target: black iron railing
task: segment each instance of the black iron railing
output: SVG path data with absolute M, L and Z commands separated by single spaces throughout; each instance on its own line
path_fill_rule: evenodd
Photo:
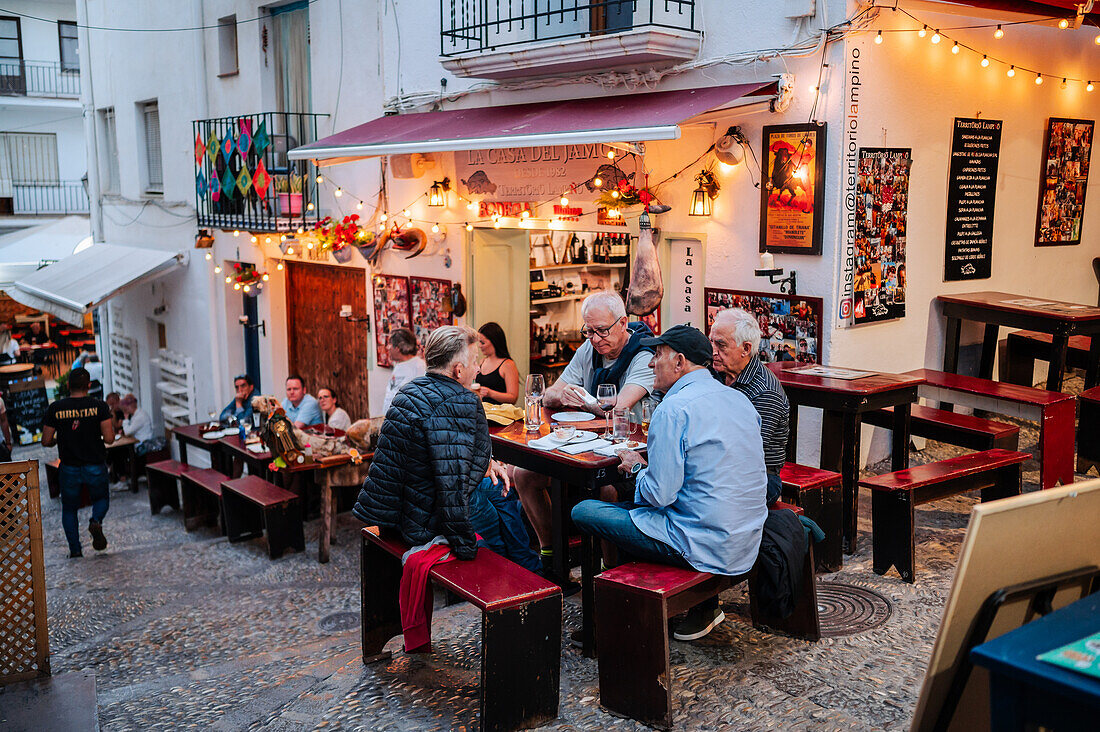
M 649 27 L 695 31 L 695 0 L 441 0 L 441 56 L 483 51 L 541 41 L 602 35 Z
M 250 231 L 291 231 L 312 226 L 318 219 L 316 171 L 311 162 L 288 160 L 287 152 L 301 145 L 315 141 L 317 137 L 316 119 L 324 115 L 271 112 L 194 121 L 195 189 L 199 226 Z
M 56 62 L 28 61 L 9 62 L 0 63 L 0 95 L 57 98 L 77 98 L 80 93 L 80 79 L 79 70 L 63 70 L 60 64 Z
M 59 181 L 50 183 L 15 183 L 11 185 L 13 213 L 17 215 L 51 215 L 84 214 L 89 213 L 89 203 L 86 189 L 81 181 Z

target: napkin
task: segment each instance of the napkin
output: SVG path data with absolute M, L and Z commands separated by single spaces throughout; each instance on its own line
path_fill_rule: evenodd
M 508 425 L 515 421 L 524 417 L 524 410 L 512 404 L 493 405 L 485 403 L 484 407 L 487 419 L 495 424 Z
M 609 457 L 615 456 L 617 453 L 627 449 L 631 449 L 638 450 L 645 446 L 637 446 L 632 448 L 628 447 L 623 443 L 614 444 L 603 441 L 605 445 L 593 450 L 598 454 Z
M 576 455 L 583 452 L 592 451 L 599 452 L 601 448 L 613 445 L 610 442 L 599 437 L 598 439 L 577 443 L 568 444 L 560 448 L 562 452 L 572 455 Z
M 551 434 L 526 442 L 527 446 L 537 449 L 547 451 L 553 450 L 562 446 L 562 441 L 556 439 L 551 432 Z

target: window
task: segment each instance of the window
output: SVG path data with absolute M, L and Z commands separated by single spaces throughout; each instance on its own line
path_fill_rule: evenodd
M 120 189 L 119 176 L 118 150 L 115 113 L 114 108 L 106 108 L 99 111 L 103 138 L 101 149 L 102 159 L 101 163 L 103 182 L 103 191 L 109 193 L 118 193 Z
M 141 109 L 144 132 L 146 173 L 146 193 L 163 193 L 163 178 L 158 103 L 155 101 L 142 104 Z
M 235 14 L 218 19 L 219 60 L 219 76 L 226 76 L 238 74 L 237 27 Z
M 26 83 L 23 65 L 20 25 L 19 19 L 12 17 L 0 17 L 0 93 L 9 94 L 26 94 Z
M 61 72 L 79 72 L 79 64 L 77 30 L 76 22 L 66 21 L 58 21 L 58 29 L 60 49 Z
M 59 180 L 58 153 L 56 135 L 52 133 L 26 133 L 4 132 L 0 134 L 0 141 L 9 164 L 11 182 L 16 185 L 30 185 L 57 184 Z

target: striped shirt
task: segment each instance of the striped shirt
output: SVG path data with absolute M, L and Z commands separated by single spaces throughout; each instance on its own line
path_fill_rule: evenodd
M 766 468 L 769 473 L 778 474 L 785 462 L 789 427 L 789 402 L 776 376 L 754 355 L 741 372 L 731 386 L 745 394 L 761 417 L 761 430 Z M 723 373 L 722 379 L 728 382 Z

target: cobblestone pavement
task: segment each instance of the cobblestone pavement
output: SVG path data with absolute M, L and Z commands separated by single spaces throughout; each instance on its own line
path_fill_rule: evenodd
M 113 493 L 104 528 L 110 542 L 107 552 L 93 553 L 85 535 L 85 558 L 68 560 L 58 501 L 47 498 L 44 476 L 42 482 L 48 610 L 53 672 L 88 670 L 96 675 L 100 725 L 106 731 L 198 728 L 220 730 L 429 730 L 476 729 L 480 615 L 468 606 L 438 607 L 433 628 L 434 654 L 404 655 L 398 637 L 389 644 L 392 660 L 365 669 L 359 657 L 357 520 L 341 513 L 331 564 L 316 563 L 317 519 L 306 524 L 307 551 L 269 561 L 263 539 L 231 545 L 209 529 L 186 534 L 177 512 L 150 515 L 144 484 L 139 494 Z M 908 586 L 892 571 L 882 578 L 871 573 L 869 500 L 861 503 L 859 550 L 838 573 L 818 578 L 873 590 L 891 603 L 891 614 L 878 629 L 807 643 L 756 631 L 746 622 L 745 597 L 735 588 L 722 596 L 730 619 L 699 643 L 672 642 L 676 729 L 803 730 L 905 729 L 910 721 L 973 498 L 966 495 L 920 507 L 917 522 L 917 583 Z M 639 724 L 609 715 L 598 706 L 597 663 L 582 657 L 566 638 L 580 623 L 579 599 L 566 601 L 559 718 L 545 729 L 646 729 Z M 931 442 L 925 450 L 913 453 L 913 463 L 929 462 L 960 451 Z M 20 448 L 15 459 L 53 457 L 53 450 Z M 1020 443 L 1033 451 L 1037 432 L 1024 422 Z M 1037 464 L 1025 464 L 1026 490 L 1036 489 Z M 86 528 L 88 508 L 81 511 L 82 531 Z

